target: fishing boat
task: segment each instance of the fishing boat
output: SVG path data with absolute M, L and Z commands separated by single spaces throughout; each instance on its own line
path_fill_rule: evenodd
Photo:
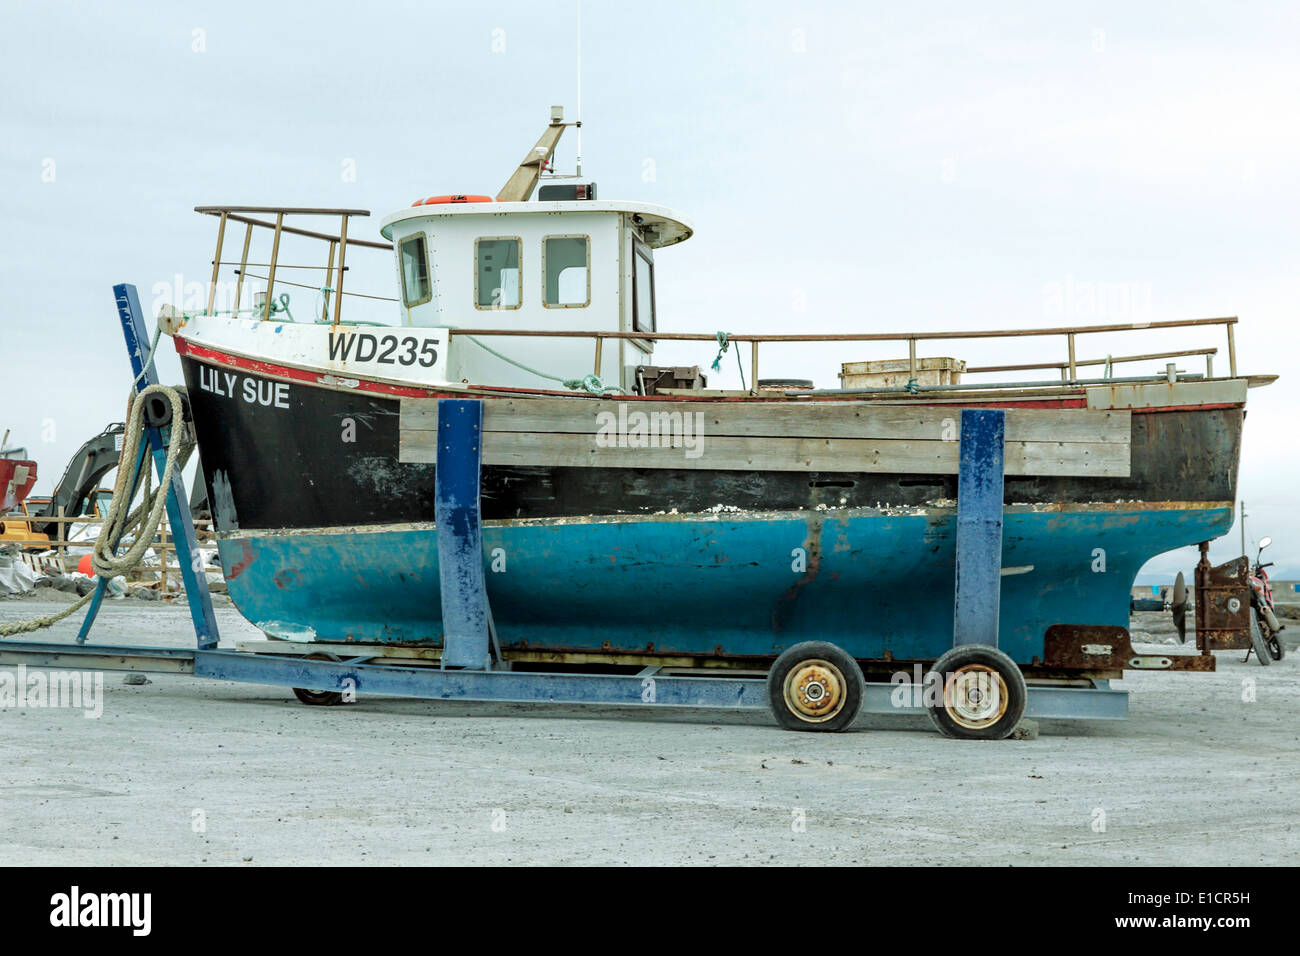
M 435 509 L 439 399 L 482 401 L 482 534 L 485 584 L 501 657 L 519 667 L 550 661 L 621 667 L 670 662 L 716 667 L 760 668 L 800 641 L 833 641 L 871 675 L 938 658 L 952 647 L 961 411 L 992 408 L 1006 412 L 998 646 L 1030 677 L 1118 676 L 1129 666 L 1213 669 L 1212 647 L 1153 666 L 1128 644 L 1130 590 L 1139 568 L 1158 554 L 1218 537 L 1231 526 L 1247 389 L 1273 378 L 1237 373 L 1233 317 L 1046 329 L 933 332 L 876 329 L 821 335 L 665 330 L 655 297 L 655 274 L 694 233 L 686 216 L 656 204 L 598 198 L 592 181 L 553 175 L 554 151 L 566 124 L 560 110 L 499 193 L 425 196 L 381 219 L 379 240 L 350 237 L 365 209 L 197 206 L 220 221 L 207 307 L 162 310 L 180 360 L 230 596 L 245 616 L 272 638 L 315 645 L 408 648 L 435 660 L 443 641 Z M 891 342 L 908 352 L 883 374 L 848 375 L 834 388 L 760 378 L 760 359 L 790 342 Z M 1055 361 L 964 370 L 1005 375 L 976 385 L 920 350 L 963 340 L 1026 336 L 1060 341 L 1066 354 Z M 1228 337 L 1227 373 L 1214 374 L 1215 347 L 1081 360 L 1075 346 L 1095 332 L 1166 329 L 1182 339 L 1190 330 L 1216 328 Z M 347 256 L 361 248 L 394 256 L 397 290 L 386 325 L 345 318 Z M 709 389 L 709 370 L 656 365 L 655 347 L 666 340 L 748 351 L 742 389 Z M 323 243 L 316 283 L 288 281 L 279 246 L 290 238 Z M 287 288 L 313 295 L 312 315 L 291 316 Z M 222 266 L 235 266 L 234 298 L 217 303 Z M 1120 376 L 1115 367 L 1164 359 L 1160 372 Z M 269 261 L 250 260 L 253 233 L 270 235 Z M 1203 374 L 1174 367 L 1189 355 L 1206 360 Z M 243 227 L 241 257 L 224 257 Z
M 22 505 L 37 481 L 37 463 L 27 458 L 26 449 L 5 449 L 0 452 L 0 516 Z

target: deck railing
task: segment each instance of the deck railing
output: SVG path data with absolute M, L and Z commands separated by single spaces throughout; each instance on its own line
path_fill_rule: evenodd
M 1237 376 L 1234 330 L 1238 318 L 1226 317 L 1119 324 L 1022 329 L 883 333 L 771 334 L 728 333 L 726 340 L 731 343 L 749 343 L 751 350 L 751 391 L 757 389 L 759 366 L 759 344 L 764 343 L 868 342 L 907 342 L 909 378 L 915 379 L 918 371 L 917 343 L 922 341 L 1027 337 L 1062 337 L 1066 338 L 1067 358 L 1061 361 L 1008 365 L 967 367 L 966 372 L 997 372 L 1040 369 L 1060 369 L 1064 384 L 1079 382 L 1078 367 L 1202 355 L 1206 358 L 1206 377 L 1213 377 L 1213 358 L 1218 348 L 1205 348 L 1081 360 L 1076 358 L 1076 337 L 1086 334 L 1211 326 L 1225 326 L 1230 377 Z M 673 333 L 451 328 L 450 335 L 569 338 L 590 338 L 595 340 L 595 368 L 599 373 L 603 341 L 608 340 L 673 341 L 717 342 L 719 337 L 703 333 Z
M 324 270 L 324 286 L 313 286 L 281 279 L 282 284 L 321 291 L 324 297 L 320 322 L 340 323 L 342 303 L 344 294 L 391 301 L 396 299 L 343 292 L 347 250 L 351 246 L 392 251 L 392 244 L 348 238 L 348 222 L 353 216 L 368 217 L 369 210 L 339 208 L 240 206 L 198 206 L 194 211 L 219 218 L 218 234 L 205 314 L 212 315 L 222 265 L 238 265 L 234 303 L 237 310 L 246 277 L 267 282 L 262 318 L 268 320 L 274 307 L 273 293 L 278 269 Z M 329 245 L 326 265 L 286 265 L 278 262 L 281 239 L 286 234 L 321 240 Z M 337 235 L 285 224 L 285 216 L 339 216 L 340 228 Z M 269 263 L 252 263 L 248 261 L 254 227 L 270 229 L 273 233 Z M 230 222 L 245 225 L 241 256 L 238 261 L 222 259 L 226 228 Z M 269 269 L 266 276 L 248 275 L 248 265 Z M 248 214 L 274 215 L 274 221 L 255 218 Z M 330 292 L 334 292 L 332 313 L 330 307 Z M 334 287 L 329 285 L 332 276 L 336 277 Z

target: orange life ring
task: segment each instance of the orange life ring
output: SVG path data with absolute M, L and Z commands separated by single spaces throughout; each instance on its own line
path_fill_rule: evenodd
M 482 195 L 465 195 L 443 195 L 433 196 L 413 202 L 411 206 L 452 203 L 470 203 L 493 202 L 493 197 Z

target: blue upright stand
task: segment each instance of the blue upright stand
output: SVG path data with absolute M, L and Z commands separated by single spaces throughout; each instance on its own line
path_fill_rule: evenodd
M 954 645 L 983 644 L 996 647 L 998 642 L 1003 516 L 1005 410 L 1000 409 L 963 409 L 961 415 L 957 509 L 954 620 Z
M 96 581 L 95 589 L 76 639 L 77 643 L 84 644 L 87 638 L 92 625 L 99 611 L 107 588 L 108 580 L 99 576 Z M 131 486 L 127 492 L 128 500 L 133 500 L 143 473 L 143 468 L 147 445 L 141 444 L 134 465 L 134 479 Z M 112 547 L 115 552 L 120 542 L 120 539 L 112 541 Z M 120 461 L 118 467 L 123 467 Z
M 490 614 L 486 595 L 481 536 L 480 485 L 483 401 L 477 400 L 442 399 L 438 401 L 437 460 L 435 479 L 435 517 L 439 562 L 443 636 L 443 668 L 490 669 L 491 663 L 489 624 Z
M 166 506 L 168 520 L 178 556 L 182 578 L 200 651 L 216 648 L 219 642 L 219 633 L 205 576 L 200 575 L 202 564 L 188 503 L 189 499 L 180 470 L 173 470 Z M 150 340 L 135 285 L 122 283 L 114 286 L 114 294 L 138 393 L 159 382 L 156 369 L 147 351 Z M 146 437 L 160 482 L 164 473 L 171 428 L 183 428 L 183 422 L 175 422 L 166 428 L 145 427 Z M 79 643 L 84 642 L 98 611 L 107 582 L 100 578 L 95 597 L 77 638 Z M 146 370 L 144 364 L 147 358 L 151 361 Z

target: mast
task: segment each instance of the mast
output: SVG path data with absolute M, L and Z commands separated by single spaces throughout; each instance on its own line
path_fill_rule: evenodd
M 576 176 L 580 178 L 582 174 L 582 42 L 581 15 L 581 0 L 577 0 L 577 117 L 576 124 L 577 128 L 576 171 Z
M 539 180 L 542 170 L 550 161 L 564 128 L 569 125 L 563 122 L 563 108 L 559 106 L 551 106 L 551 122 L 537 142 L 496 196 L 496 200 L 502 202 L 524 202 L 529 199 Z

